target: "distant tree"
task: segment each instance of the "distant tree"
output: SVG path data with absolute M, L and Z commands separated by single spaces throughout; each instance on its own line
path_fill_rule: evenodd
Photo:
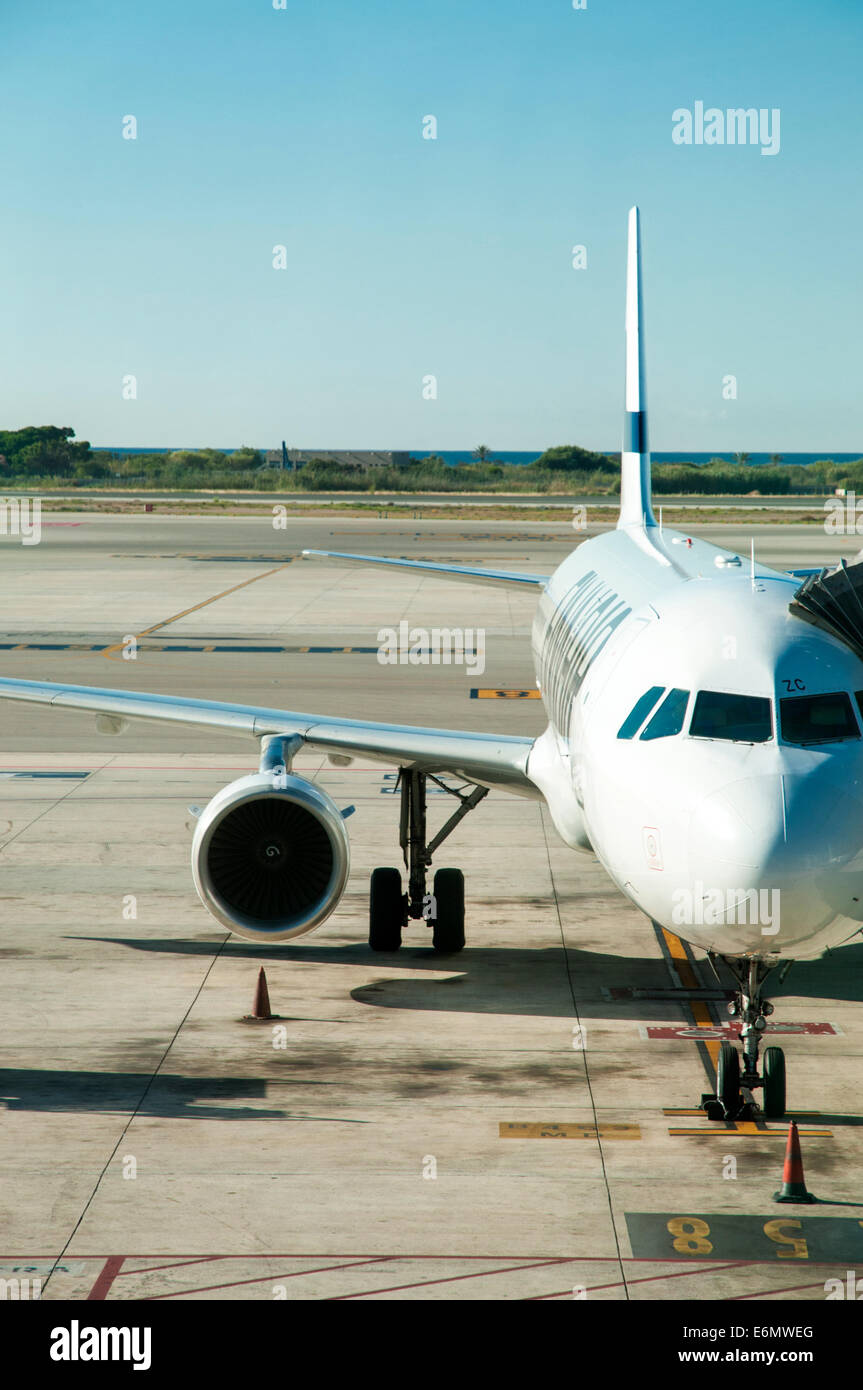
M 94 457 L 90 462 L 81 461 L 76 464 L 74 470 L 74 476 L 82 480 L 98 479 L 104 479 L 112 476 L 112 470 L 106 463 Z
M 86 441 L 73 442 L 75 430 L 71 427 L 41 426 L 29 426 L 17 431 L 0 431 L 0 454 L 6 458 L 6 471 L 11 475 L 60 476 L 71 474 L 78 463 L 88 461 L 91 456 L 90 444 Z
M 487 445 L 479 445 L 473 451 L 473 458 L 478 462 L 485 462 L 490 458 L 491 452 Z
M 769 455 L 769 463 L 773 465 L 780 465 L 783 461 L 783 455 L 776 453 L 774 453 Z
M 590 451 L 574 445 L 552 447 L 547 450 L 530 466 L 536 469 L 545 469 L 565 471 L 594 470 L 605 472 L 619 472 L 619 463 L 605 455 Z
M 205 468 L 214 468 L 225 469 L 230 467 L 230 463 L 227 455 L 222 451 L 209 447 L 197 451 L 199 456 L 203 460 Z
M 201 452 L 187 449 L 173 451 L 163 458 L 166 466 L 173 470 L 183 469 L 181 470 L 196 469 L 204 466 L 205 461 Z
M 735 461 L 741 465 L 745 465 L 749 463 L 751 456 L 748 452 L 739 452 L 735 454 Z
M 233 470 L 247 470 L 262 467 L 264 461 L 259 451 L 247 446 L 243 446 L 228 457 L 227 466 Z

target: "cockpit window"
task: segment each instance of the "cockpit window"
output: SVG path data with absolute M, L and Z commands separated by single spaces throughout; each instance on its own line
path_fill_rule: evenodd
M 675 688 L 670 690 L 640 737 L 643 741 L 676 735 L 681 731 L 684 722 L 690 691 Z
M 758 743 L 770 740 L 772 736 L 771 702 L 769 698 L 710 691 L 702 691 L 697 694 L 689 732 L 691 736 L 713 739 L 752 743 Z
M 632 739 L 656 704 L 666 687 L 653 686 L 641 696 L 619 729 L 617 737 L 621 739 Z
M 829 694 L 784 698 L 780 700 L 780 719 L 782 735 L 784 742 L 801 745 L 855 739 L 859 739 L 860 735 L 848 693 L 838 692 Z

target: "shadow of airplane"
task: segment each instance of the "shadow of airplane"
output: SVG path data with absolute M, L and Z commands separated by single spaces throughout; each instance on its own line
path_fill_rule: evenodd
M 772 998 L 795 997 L 828 1000 L 832 999 L 853 1002 L 863 1000 L 863 944 L 855 943 L 832 949 L 816 961 L 794 963 L 783 983 L 771 991 L 768 978 L 767 994 Z
M 341 1123 L 364 1123 L 327 1116 L 292 1115 L 282 1110 L 248 1107 L 229 1108 L 200 1102 L 265 1098 L 268 1093 L 266 1080 L 216 1077 L 198 1078 L 160 1073 L 153 1079 L 149 1073 L 51 1070 L 0 1068 L 0 1102 L 10 1111 L 113 1113 L 179 1119 L 326 1121 Z M 292 1080 L 291 1085 L 319 1084 Z
M 357 1001 L 378 1007 L 561 1017 L 572 1017 L 571 980 L 580 1018 L 633 1018 L 648 1022 L 680 1022 L 680 1008 L 688 998 L 683 990 L 679 1001 L 668 997 L 670 982 L 664 961 L 655 957 L 626 957 L 578 948 L 469 947 L 452 956 L 442 956 L 429 947 L 407 943 L 393 956 L 374 952 L 364 942 L 346 945 L 302 944 L 263 945 L 234 941 L 125 938 L 88 936 L 71 938 L 122 946 L 130 950 L 178 955 L 247 959 L 259 964 L 291 962 L 354 966 L 395 965 L 415 971 L 428 971 L 433 979 L 385 978 L 349 991 Z M 817 1000 L 863 1001 L 863 944 L 838 948 L 816 962 L 797 962 L 782 985 L 766 992 L 770 998 L 796 997 Z M 626 983 L 641 990 L 663 992 L 664 998 L 611 999 L 604 993 L 620 981 L 625 968 Z M 706 963 L 701 971 L 706 987 L 714 982 Z

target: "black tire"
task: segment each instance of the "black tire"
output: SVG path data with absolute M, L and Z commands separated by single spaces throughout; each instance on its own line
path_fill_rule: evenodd
M 784 1053 L 778 1046 L 765 1049 L 763 1060 L 763 1110 L 767 1118 L 778 1119 L 784 1117 L 786 1104 L 786 1074 Z
M 464 919 L 464 875 L 459 869 L 439 869 L 434 875 L 433 890 L 436 912 L 433 925 L 433 947 L 437 952 L 449 954 L 461 951 L 465 944 Z
M 740 1086 L 740 1058 L 738 1052 L 730 1043 L 721 1042 L 717 1068 L 716 1095 L 724 1106 L 728 1115 L 733 1117 L 739 1109 L 741 1101 Z
M 400 871 L 394 868 L 377 868 L 371 873 L 369 907 L 369 945 L 373 951 L 394 952 L 400 948 L 402 940 L 402 929 L 404 922 L 404 901 Z

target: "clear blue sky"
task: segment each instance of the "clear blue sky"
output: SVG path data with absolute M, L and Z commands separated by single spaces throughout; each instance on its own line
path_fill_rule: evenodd
M 331 447 L 527 449 L 565 442 L 619 447 L 622 392 L 625 212 L 634 201 L 643 208 L 650 432 L 654 449 L 863 450 L 857 411 L 863 364 L 860 327 L 863 224 L 860 98 L 863 22 L 860 0 L 590 0 L 583 12 L 564 0 L 293 0 L 281 12 L 269 0 L 2 0 L 0 292 L 0 427 L 67 423 L 96 444 L 293 445 Z M 671 112 L 694 104 L 781 108 L 781 152 L 770 158 L 757 147 L 674 145 Z M 587 245 L 588 268 L 572 270 L 571 246 Z M 738 377 L 738 400 L 722 400 L 722 376 Z M 438 400 L 422 400 L 423 375 L 438 377 Z M 137 117 L 138 141 L 121 139 L 122 117 Z M 138 400 L 121 399 L 124 375 L 138 377 Z M 422 140 L 422 117 L 438 118 L 438 140 Z M 272 269 L 273 245 L 287 246 L 288 269 Z

